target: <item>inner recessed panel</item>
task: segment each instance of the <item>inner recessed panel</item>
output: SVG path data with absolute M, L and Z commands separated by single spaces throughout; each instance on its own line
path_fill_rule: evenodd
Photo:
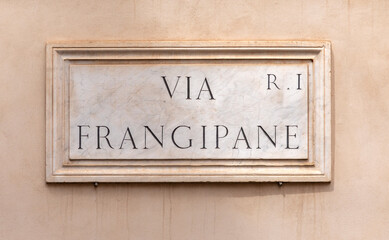
M 273 64 L 137 64 L 97 65 L 70 65 L 70 126 L 69 149 L 70 159 L 293 159 L 308 159 L 308 63 Z

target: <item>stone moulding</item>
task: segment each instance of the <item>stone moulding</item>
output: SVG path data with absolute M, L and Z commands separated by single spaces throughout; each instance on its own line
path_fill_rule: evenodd
M 46 49 L 46 182 L 53 182 L 327 182 L 331 181 L 331 54 L 331 45 L 329 41 L 235 41 L 223 42 L 215 41 L 194 42 L 178 41 L 145 41 L 141 42 L 133 41 L 75 41 L 48 43 Z M 109 63 L 135 61 L 201 61 L 268 60 L 286 61 L 290 60 L 307 61 L 312 69 L 312 77 L 308 80 L 310 86 L 309 90 L 308 147 L 308 159 L 260 159 L 256 160 L 250 159 L 200 159 L 191 159 L 171 160 L 167 159 L 135 160 L 90 159 L 74 160 L 69 160 L 69 65 L 82 62 L 90 64 L 99 63 Z

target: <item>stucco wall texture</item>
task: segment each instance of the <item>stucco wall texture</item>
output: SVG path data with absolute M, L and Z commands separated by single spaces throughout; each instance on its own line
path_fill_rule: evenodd
M 337 1 L 333 0 L 253 1 L 212 0 L 194 1 L 89 1 L 44 1 L 0 0 L 0 7 L 0 225 L 0 239 L 8 240 L 19 239 L 39 240 L 46 239 L 172 239 L 176 240 L 193 239 L 247 240 L 256 239 L 389 239 L 389 133 L 388 129 L 389 109 L 389 13 L 389 1 Z M 333 50 L 333 181 L 329 184 L 307 183 L 287 183 L 280 187 L 275 183 L 204 183 L 100 184 L 97 188 L 90 184 L 45 184 L 45 42 L 59 40 L 274 40 L 331 40 Z

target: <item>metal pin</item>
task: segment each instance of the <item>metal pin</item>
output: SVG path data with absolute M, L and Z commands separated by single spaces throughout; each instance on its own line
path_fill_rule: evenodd
M 94 182 L 94 187 L 98 187 L 99 183 L 98 185 L 98 182 Z
M 279 187 L 281 187 L 283 184 L 283 182 L 278 182 Z

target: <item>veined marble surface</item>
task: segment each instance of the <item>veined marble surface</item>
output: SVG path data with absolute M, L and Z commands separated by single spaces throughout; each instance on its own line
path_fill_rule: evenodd
M 70 126 L 69 149 L 70 159 L 308 159 L 308 80 L 309 74 L 307 63 L 267 64 L 146 64 L 116 65 L 70 65 Z M 188 76 L 190 82 L 188 91 Z

